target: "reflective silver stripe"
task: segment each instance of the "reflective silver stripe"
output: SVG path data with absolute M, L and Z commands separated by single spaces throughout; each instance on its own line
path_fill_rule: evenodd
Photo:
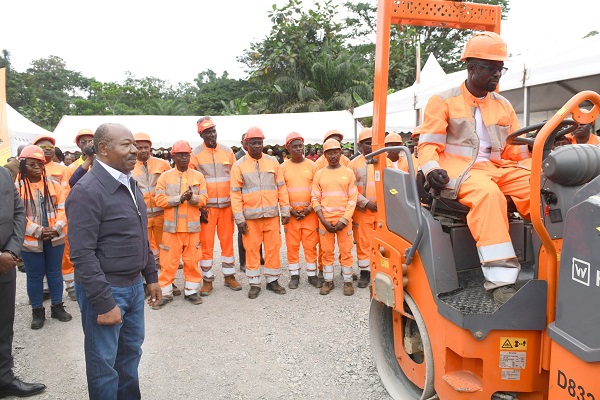
M 455 145 L 451 144 L 447 144 L 444 150 L 444 153 L 448 154 L 461 156 L 468 157 L 472 157 L 473 155 L 474 149 L 470 147 Z
M 419 143 L 428 143 L 445 144 L 446 142 L 446 134 L 440 134 L 424 133 L 426 134 L 421 134 L 419 137 Z
M 506 259 L 511 258 L 515 258 L 516 256 L 511 242 L 506 242 L 498 244 L 483 246 L 477 248 L 479 256 L 481 262 L 488 262 Z
M 207 183 L 228 182 L 230 181 L 230 176 L 225 176 L 223 177 L 207 177 L 205 178 Z
M 231 191 L 240 192 L 242 191 L 242 188 L 240 187 L 230 187 L 230 189 Z
M 199 264 L 201 268 L 202 267 L 211 267 L 213 262 L 212 259 L 207 259 L 209 260 L 200 260 Z
M 199 232 L 200 230 L 200 222 L 198 221 L 191 221 L 193 222 L 188 222 L 187 227 L 188 232 Z
M 492 151 L 490 155 L 490 160 L 499 160 L 501 159 L 501 155 L 500 151 L 496 150 L 494 151 Z
M 157 189 L 155 193 L 156 194 L 166 194 L 165 190 L 159 189 Z
M 34 223 L 30 223 L 25 232 L 25 235 L 30 236 L 35 236 L 36 229 L 37 230 L 41 231 L 43 228 L 39 225 Z
M 528 146 L 526 145 L 519 145 L 521 157 L 524 159 L 531 158 L 531 157 Z
M 288 187 L 288 193 L 303 192 L 309 192 L 311 191 L 311 187 Z
M 290 202 L 290 206 L 293 207 L 306 207 L 310 205 L 310 202 Z
M 278 188 L 285 185 L 285 182 L 283 181 L 279 181 L 281 182 L 277 182 L 277 186 Z
M 230 206 L 231 205 L 231 201 L 230 197 L 226 197 L 224 198 L 209 198 L 206 207 L 211 208 L 225 208 Z
M 255 270 L 253 269 L 246 268 L 246 273 L 247 277 L 259 277 L 260 275 L 260 268 Z
M 264 275 L 278 276 L 281 275 L 281 267 L 279 268 L 274 269 L 268 268 L 265 266 L 263 270 Z
M 242 190 L 244 194 L 247 194 L 259 191 L 275 191 L 277 190 L 277 186 L 273 185 L 267 185 L 250 187 L 246 187 L 246 185 L 245 184 Z
M 179 195 L 175 196 L 171 196 L 168 201 L 168 204 L 173 207 L 176 206 L 180 205 L 181 196 Z
M 163 226 L 163 230 L 164 232 L 175 233 L 176 231 L 176 223 L 172 221 L 165 220 Z
M 275 217 L 279 216 L 278 206 L 271 206 L 267 207 L 263 207 L 254 209 L 244 209 L 243 212 L 245 219 L 255 219 L 262 218 Z M 283 207 L 282 210 L 283 212 Z
M 441 168 L 438 162 L 434 160 L 430 161 L 429 161 L 421 166 L 421 168 L 424 172 L 425 176 L 431 169 Z

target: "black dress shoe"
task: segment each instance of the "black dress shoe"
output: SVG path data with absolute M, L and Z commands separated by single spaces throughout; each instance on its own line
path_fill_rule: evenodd
M 11 396 L 22 397 L 27 397 L 35 395 L 43 391 L 47 387 L 43 384 L 39 383 L 27 383 L 20 380 L 19 378 L 15 377 L 12 382 L 6 385 L 0 387 L 0 398 L 3 398 Z

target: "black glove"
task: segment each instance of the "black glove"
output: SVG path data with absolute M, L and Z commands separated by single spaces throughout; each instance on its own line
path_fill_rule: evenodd
M 445 169 L 433 169 L 427 176 L 427 180 L 430 186 L 435 190 L 439 191 L 446 188 L 446 185 L 449 181 L 449 177 Z

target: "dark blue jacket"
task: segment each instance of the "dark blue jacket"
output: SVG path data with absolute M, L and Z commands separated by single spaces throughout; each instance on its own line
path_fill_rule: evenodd
M 16 256 L 20 255 L 23 243 L 26 223 L 25 209 L 10 173 L 6 168 L 0 167 L 0 251 L 12 251 Z M 0 273 L 0 283 L 10 282 L 16 278 L 15 268 L 5 273 Z
M 89 300 L 94 306 L 98 314 L 103 314 L 114 308 L 116 304 L 112 295 L 111 286 L 127 286 L 133 284 L 143 274 L 147 283 L 158 283 L 158 275 L 153 255 L 148 242 L 146 208 L 141 191 L 135 186 L 135 192 L 138 206 L 137 208 L 127 187 L 118 181 L 99 163 L 95 163 L 89 172 L 83 176 L 71 190 L 66 202 L 70 256 L 75 268 L 75 281 L 83 287 Z

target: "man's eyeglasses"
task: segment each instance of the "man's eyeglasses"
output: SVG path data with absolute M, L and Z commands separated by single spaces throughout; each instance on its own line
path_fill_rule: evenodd
M 486 73 L 492 74 L 496 74 L 494 73 L 499 72 L 502 76 L 506 73 L 508 69 L 505 67 L 500 67 L 473 62 L 470 63 L 483 69 L 488 72 Z
M 53 145 L 39 145 L 37 146 L 44 150 L 54 150 L 55 148 L 55 146 Z
M 28 168 L 33 169 L 37 168 L 44 169 L 44 164 L 41 162 L 36 163 L 34 162 L 30 163 L 28 162 L 24 165 Z

